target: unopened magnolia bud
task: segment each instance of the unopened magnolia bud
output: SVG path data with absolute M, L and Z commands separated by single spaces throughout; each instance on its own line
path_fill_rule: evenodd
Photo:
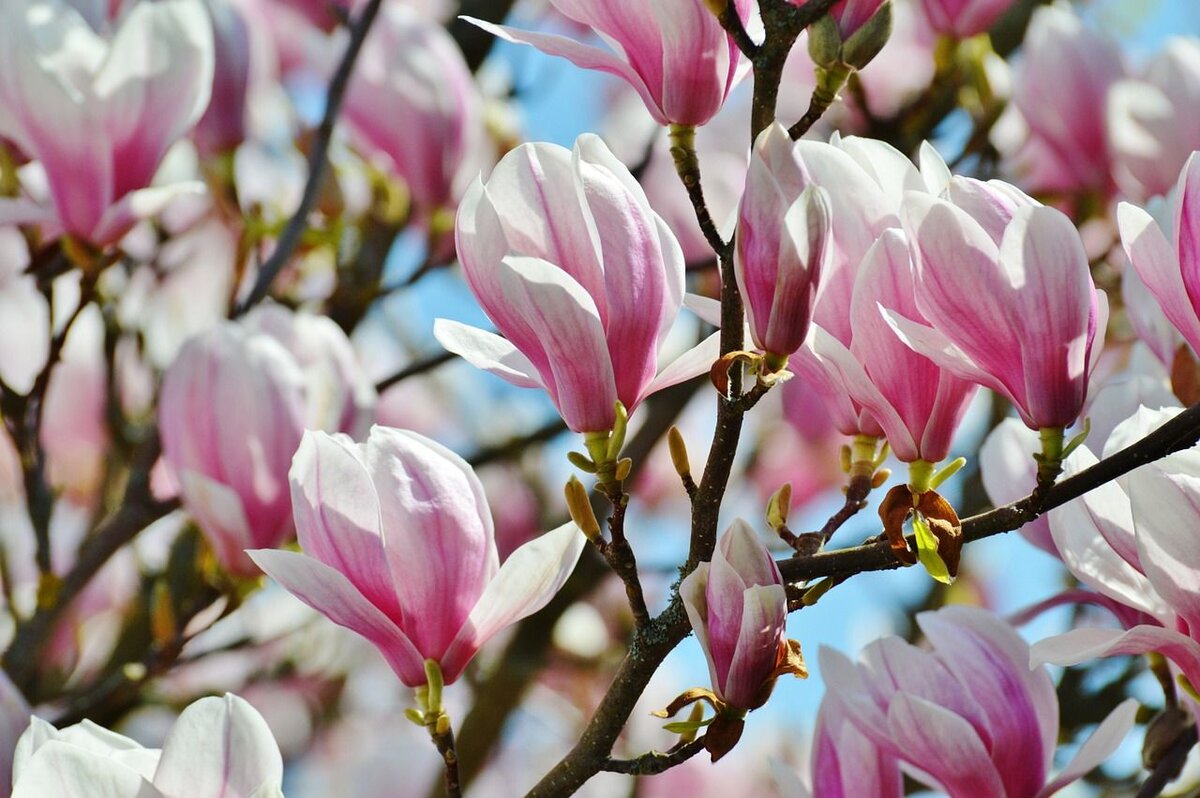
M 151 627 L 152 635 L 156 641 L 166 644 L 175 640 L 177 633 L 175 613 L 172 605 L 171 598 L 167 584 L 161 581 L 155 583 L 152 596 Z
M 771 496 L 768 502 L 766 517 L 767 523 L 772 529 L 777 531 L 786 525 L 791 502 L 792 487 L 790 483 L 785 483 Z
M 891 35 L 893 23 L 892 6 L 891 0 L 886 0 L 865 24 L 847 39 L 842 48 L 842 60 L 856 69 L 862 69 L 882 50 Z
M 573 521 L 590 541 L 596 542 L 600 540 L 600 527 L 591 505 L 587 491 L 579 480 L 573 474 L 564 487 L 564 494 L 569 513 Z
M 683 437 L 677 427 L 673 426 L 668 430 L 668 443 L 671 459 L 676 472 L 682 479 L 691 477 L 689 457 Z
M 842 59 L 842 43 L 841 36 L 837 23 L 831 15 L 826 13 L 808 28 L 808 51 L 813 63 L 820 67 L 829 68 L 839 63 Z

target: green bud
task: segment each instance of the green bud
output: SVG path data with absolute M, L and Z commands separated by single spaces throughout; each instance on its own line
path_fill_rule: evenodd
M 582 453 L 574 451 L 569 451 L 567 455 L 569 461 L 577 468 L 586 473 L 595 474 L 597 469 L 592 460 Z
M 564 487 L 564 494 L 569 513 L 573 521 L 590 541 L 596 542 L 600 540 L 600 527 L 591 505 L 586 489 L 573 474 Z
M 607 454 L 607 460 L 617 460 L 626 439 L 628 415 L 624 405 L 618 400 L 615 404 L 615 420 L 611 436 L 608 441 Z
M 886 0 L 871 17 L 846 41 L 842 50 L 842 57 L 845 62 L 856 69 L 862 69 L 879 53 L 886 44 L 892 32 L 893 19 L 891 0 Z
M 685 479 L 690 477 L 690 464 L 685 442 L 682 435 L 676 426 L 672 426 L 668 432 L 668 445 L 672 463 L 678 475 Z
M 820 67 L 830 68 L 842 60 L 842 42 L 840 32 L 836 22 L 828 12 L 808 27 L 808 51 L 813 63 Z

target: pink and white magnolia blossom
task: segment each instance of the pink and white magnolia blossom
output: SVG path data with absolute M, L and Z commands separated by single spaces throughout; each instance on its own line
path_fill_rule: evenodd
M 705 3 L 695 0 L 550 0 L 556 9 L 568 18 L 590 27 L 611 46 L 611 50 L 593 47 L 559 35 L 521 30 L 467 17 L 469 21 L 507 41 L 530 45 L 546 53 L 565 58 L 581 68 L 598 70 L 622 78 L 638 92 L 650 113 L 660 124 L 704 125 L 718 112 L 740 76 L 741 53 Z M 738 12 L 745 20 L 751 4 L 746 0 L 734 0 Z
M 1200 155 L 1192 153 L 1180 173 L 1173 196 L 1173 241 L 1169 241 L 1162 228 L 1148 212 L 1130 203 L 1121 203 L 1118 208 L 1118 224 L 1124 249 L 1137 276 L 1157 302 L 1165 316 L 1194 351 L 1200 351 Z
M 713 691 L 722 701 L 740 710 L 752 710 L 765 703 L 788 653 L 786 634 L 787 598 L 780 573 L 770 553 L 747 524 L 738 518 L 719 540 L 711 562 L 699 564 L 680 584 L 680 595 L 693 630 L 707 658 Z
M 915 616 L 929 647 L 917 647 L 898 637 L 882 638 L 866 647 L 858 664 L 834 650 L 823 648 L 820 653 L 821 673 L 827 685 L 826 701 L 838 702 L 837 713 L 843 722 L 851 723 L 881 754 L 905 763 L 918 780 L 944 791 L 952 798 L 1046 798 L 1087 773 L 1116 749 L 1132 726 L 1138 703 L 1130 698 L 1110 714 L 1058 775 L 1050 776 L 1059 727 L 1059 707 L 1053 683 L 1045 667 L 1029 669 L 1030 647 L 1009 625 L 982 609 L 957 606 Z
M 247 798 L 282 798 L 283 763 L 280 752 L 263 717 L 247 701 L 228 693 L 221 697 L 204 697 L 187 706 L 172 726 L 161 749 L 146 749 L 133 740 L 85 720 L 61 730 L 35 716 L 15 747 L 13 798 L 228 798 L 235 795 Z
M 386 167 L 405 181 L 420 212 L 427 213 L 453 203 L 462 187 L 462 177 L 479 170 L 478 148 L 483 140 L 481 99 L 458 45 L 440 24 L 425 18 L 406 6 L 391 4 L 384 7 L 365 42 L 347 91 L 343 112 L 354 142 L 368 153 L 379 156 Z
M 208 104 L 214 71 L 212 26 L 201 0 L 168 0 L 132 6 L 109 41 L 96 34 L 79 13 L 67 5 L 40 2 L 7 3 L 0 7 L 0 135 L 12 141 L 28 157 L 39 162 L 46 175 L 52 209 L 27 198 L 0 200 L 0 219 L 25 223 L 38 222 L 101 246 L 116 243 L 138 220 L 155 214 L 181 192 L 200 192 L 201 184 L 188 182 L 151 187 L 152 180 L 167 150 L 191 128 Z
M 925 319 L 923 323 L 889 311 L 892 326 L 909 346 L 958 376 L 991 388 L 1011 401 L 1025 424 L 1033 429 L 1067 427 L 1077 419 L 1085 402 L 1089 375 L 1100 352 L 1107 316 L 1107 300 L 1092 282 L 1088 260 L 1074 225 L 1061 211 L 1041 205 L 1008 185 L 954 178 L 948 194 L 953 202 L 918 193 L 909 193 L 903 215 L 916 269 L 916 305 Z
M 288 469 L 306 428 L 362 433 L 373 409 L 373 389 L 362 380 L 350 343 L 329 318 L 293 314 L 277 306 L 262 306 L 237 323 L 224 323 L 188 341 L 165 374 L 158 408 L 164 458 L 177 482 L 186 509 L 194 516 L 225 569 L 246 576 L 257 571 L 242 551 L 248 548 L 278 545 L 292 531 L 292 514 L 287 482 Z
M 920 4 L 923 20 L 934 33 L 948 35 L 961 39 L 968 38 L 987 31 L 1009 7 L 1014 4 L 1013 0 L 921 0 Z
M 1194 150 L 1200 149 L 1200 40 L 1187 37 L 1176 37 L 1167 41 L 1163 48 L 1153 56 L 1139 77 L 1119 81 L 1110 88 L 1107 110 L 1109 139 L 1117 183 L 1127 195 L 1139 200 L 1165 194 L 1175 185 L 1178 171 Z
M 849 348 L 816 325 L 807 350 L 824 371 L 828 382 L 870 413 L 882 429 L 894 453 L 903 462 L 925 461 L 935 463 L 948 457 L 951 442 L 977 387 L 903 344 L 882 314 L 885 309 L 911 319 L 922 318 L 915 296 L 916 289 L 908 244 L 901 230 L 888 229 L 871 249 L 859 268 L 850 309 L 852 339 Z
M 992 132 L 992 141 L 1004 156 L 1011 172 L 1022 186 L 1031 192 L 1098 192 L 1106 197 L 1112 188 L 1110 157 L 1106 129 L 1107 96 L 1111 86 L 1125 74 L 1120 49 L 1112 39 L 1089 29 L 1073 11 L 1064 6 L 1048 5 L 1035 9 L 1022 49 L 1023 57 L 1013 75 L 1012 101 Z
M 716 335 L 659 371 L 657 354 L 682 305 L 684 264 L 680 247 L 664 221 L 649 207 L 642 189 L 598 137 L 584 134 L 571 151 L 549 143 L 524 144 L 505 155 L 486 183 L 477 179 L 460 202 L 456 231 L 457 250 L 471 291 L 503 337 L 441 318 L 435 324 L 435 336 L 448 350 L 520 387 L 544 387 L 572 431 L 591 432 L 611 429 L 615 420 L 614 404 L 620 400 L 630 412 L 650 393 L 706 371 L 718 355 Z
M 782 125 L 776 122 L 761 133 L 754 145 L 739 212 L 734 255 L 734 268 L 753 342 L 769 356 L 782 361 L 801 347 L 808 332 L 814 299 L 831 237 L 829 206 L 824 188 L 805 184 L 794 155 L 793 142 Z
M 1196 586 L 1200 581 L 1200 550 L 1193 531 L 1200 520 L 1200 456 L 1188 449 L 1136 470 L 1050 512 L 1051 529 L 1068 568 L 1087 586 L 1096 591 L 1124 628 L 1081 628 L 1041 641 L 1033 646 L 1033 661 L 1072 665 L 1097 657 L 1159 652 L 1169 660 L 1192 686 L 1200 683 L 1200 614 Z M 1102 451 L 1105 457 L 1129 445 L 1182 411 L 1182 407 L 1155 411 L 1142 409 L 1115 430 Z M 1070 470 L 1079 470 L 1097 461 L 1090 451 L 1082 447 L 1066 462 Z
M 303 553 L 264 549 L 249 552 L 256 563 L 286 589 L 331 620 L 364 636 L 378 648 L 402 682 L 413 688 L 426 684 L 426 660 L 438 662 L 446 684 L 457 680 L 472 657 L 495 633 L 546 605 L 570 575 L 587 540 L 571 522 L 518 547 L 501 567 L 496 548 L 492 516 L 480 482 L 466 462 L 442 445 L 415 433 L 375 426 L 364 444 L 318 432 L 306 433 L 290 473 L 297 532 Z

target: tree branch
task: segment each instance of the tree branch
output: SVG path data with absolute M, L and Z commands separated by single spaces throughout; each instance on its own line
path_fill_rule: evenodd
M 270 257 L 262 266 L 250 294 L 233 314 L 235 318 L 242 315 L 266 297 L 273 281 L 293 255 L 308 224 L 308 219 L 319 193 L 328 162 L 328 151 L 341 107 L 359 53 L 382 4 L 382 0 L 369 0 L 351 29 L 350 41 L 329 85 L 324 113 L 308 158 L 308 176 L 298 208 L 289 220 Z
M 643 776 L 660 774 L 688 760 L 700 752 L 704 750 L 704 739 L 700 737 L 684 744 L 666 753 L 652 751 L 632 759 L 624 760 L 610 758 L 602 766 L 603 771 L 630 775 Z

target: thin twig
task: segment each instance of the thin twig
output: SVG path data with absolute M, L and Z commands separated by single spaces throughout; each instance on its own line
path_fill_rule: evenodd
M 445 351 L 413 363 L 376 384 L 376 391 L 381 393 L 391 387 L 407 379 L 430 371 L 455 359 L 458 355 L 451 352 Z
M 435 730 L 431 730 L 431 737 L 443 759 L 444 769 L 444 785 L 447 798 L 461 798 L 462 790 L 459 772 L 459 761 L 453 731 L 448 724 L 444 733 L 439 733 Z
M 527 434 L 521 435 L 498 445 L 481 449 L 473 455 L 467 458 L 469 464 L 476 468 L 495 461 L 511 459 L 531 446 L 552 440 L 569 429 L 561 418 L 555 418 Z
M 610 758 L 600 768 L 604 771 L 629 775 L 644 776 L 660 774 L 690 759 L 697 754 L 704 750 L 704 741 L 702 736 L 665 753 L 652 751 L 632 759 L 623 760 Z
M 326 98 L 325 110 L 309 155 L 307 179 L 299 205 L 287 224 L 270 257 L 261 267 L 254 286 L 247 298 L 237 309 L 234 316 L 240 316 L 266 297 L 273 281 L 293 255 L 308 225 L 308 218 L 319 194 L 328 162 L 328 152 L 342 103 L 359 53 L 382 4 L 382 0 L 369 0 L 351 29 L 350 39 L 345 52 L 330 83 Z
M 752 60 L 757 56 L 760 47 L 750 37 L 739 14 L 734 0 L 726 0 L 725 6 L 717 16 L 718 21 L 734 42 L 740 51 L 748 58 Z
M 610 541 L 600 543 L 599 548 L 610 567 L 623 582 L 635 623 L 638 628 L 646 626 L 651 620 L 637 570 L 636 557 L 625 535 L 625 517 L 629 496 L 622 490 L 609 498 L 614 508 L 609 518 L 609 529 Z

